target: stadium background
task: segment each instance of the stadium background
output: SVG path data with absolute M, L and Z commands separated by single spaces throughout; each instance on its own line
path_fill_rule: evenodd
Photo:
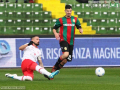
M 35 0 L 36 3 L 21 3 L 25 1 L 23 0 L 18 0 L 19 3 L 12 3 L 16 0 L 9 0 L 11 3 L 0 3 L 0 34 L 3 35 L 24 35 L 39 34 L 43 35 L 44 34 L 53 34 L 52 32 L 52 28 L 56 21 L 56 19 L 61 17 L 65 15 L 64 11 L 65 5 L 65 4 L 69 4 L 72 5 L 72 9 L 73 9 L 72 15 L 78 17 L 81 23 L 83 30 L 84 30 L 83 35 L 98 35 L 103 34 L 107 35 L 114 34 L 119 34 L 120 32 L 120 10 L 119 3 L 114 6 L 110 6 L 110 1 L 108 0 L 106 4 L 105 5 L 104 0 L 99 3 L 93 3 L 93 1 L 92 0 L 87 3 L 80 3 L 75 0 Z M 80 35 L 79 31 L 76 29 L 75 33 L 76 35 Z M 119 1 L 114 1 L 117 2 Z
M 41 39 L 50 38 L 54 38 L 53 32 L 52 31 L 52 27 L 53 27 L 55 23 L 57 18 L 63 17 L 65 14 L 64 9 L 65 11 L 65 5 L 68 4 L 72 6 L 73 12 L 72 10 L 72 15 L 78 17 L 80 21 L 83 31 L 84 31 L 82 35 L 79 32 L 79 30 L 75 29 L 75 34 L 78 39 L 77 40 L 74 47 L 78 49 L 75 53 L 81 53 L 79 54 L 75 54 L 76 58 L 76 61 L 75 61 L 73 57 L 73 62 L 70 64 L 77 63 L 73 65 L 74 67 L 79 66 L 90 66 L 88 58 L 81 58 L 83 53 L 82 47 L 83 48 L 85 48 L 85 52 L 83 56 L 85 57 L 86 54 L 88 54 L 87 48 L 91 49 L 90 52 L 94 52 L 91 50 L 98 47 L 99 48 L 98 55 L 96 59 L 96 64 L 93 59 L 93 58 L 90 59 L 91 63 L 95 63 L 91 65 L 94 66 L 106 66 L 104 65 L 112 66 L 116 65 L 119 66 L 119 43 L 120 23 L 120 12 L 119 1 L 114 1 L 115 5 L 111 6 L 111 2 L 112 1 L 108 0 L 104 4 L 104 0 L 100 0 L 99 3 L 97 3 L 91 0 L 87 1 L 90 3 L 80 3 L 75 0 L 34 0 L 35 3 L 24 3 L 24 0 L 18 0 L 18 3 L 13 3 L 16 1 L 14 0 L 9 0 L 10 3 L 0 3 L 0 34 L 1 40 L 3 40 L 7 39 L 7 41 L 11 41 L 12 43 L 10 47 L 13 53 L 14 51 L 14 55 L 10 56 L 13 58 L 8 62 L 9 65 L 5 65 L 6 63 L 2 61 L 4 61 L 7 59 L 6 56 L 1 54 L 1 61 L 2 63 L 0 67 L 10 67 L 8 66 L 13 67 L 9 64 L 16 61 L 16 66 L 21 64 L 20 54 L 17 53 L 21 52 L 18 49 L 19 46 L 27 42 L 29 42 L 28 38 L 32 35 L 39 35 Z M 54 50 L 54 44 L 51 42 L 58 42 L 54 40 L 53 39 L 50 43 L 49 39 L 47 41 L 46 39 L 46 44 L 44 45 L 44 41 L 40 44 L 42 48 L 42 45 L 45 46 L 47 47 L 43 47 L 44 54 L 47 58 L 46 49 L 47 48 L 53 48 Z M 47 59 L 43 59 L 43 61 L 46 67 L 48 66 L 49 67 L 53 65 L 46 65 L 47 62 L 44 61 L 48 61 L 48 63 L 53 62 L 55 62 L 55 58 L 54 60 Z M 112 58 L 106 58 L 105 59 L 105 54 L 107 56 L 109 52 Z M 104 56 L 100 56 L 101 52 L 101 48 L 105 49 L 102 53 L 104 53 Z M 55 56 L 57 52 L 53 51 L 50 55 L 51 55 Z M 19 38 L 23 38 L 26 40 L 21 39 L 21 41 L 17 42 L 18 37 Z M 55 48 L 59 49 L 59 45 L 55 44 Z M 85 62 L 82 64 L 78 65 L 79 62 Z M 118 50 L 118 52 L 117 56 L 113 55 L 117 52 Z M 56 56 L 56 60 L 58 58 L 60 54 Z M 107 63 L 102 64 L 104 63 L 102 62 L 106 60 Z M 94 41 L 95 38 L 100 41 Z M 86 38 L 90 38 L 90 40 L 86 40 Z M 1 45 L 1 49 L 3 50 L 4 46 L 2 47 Z M 110 49 L 106 51 L 105 50 L 106 50 L 105 48 Z M 92 57 L 94 54 L 90 53 Z M 117 64 L 113 63 L 113 59 L 115 63 Z M 89 42 L 89 46 L 87 46 L 88 44 Z M 14 49 L 12 49 L 13 47 L 14 45 Z M 112 50 L 111 52 L 111 48 L 113 48 Z M 8 55 L 9 57 L 9 53 L 7 53 Z M 105 39 L 105 41 L 102 40 Z M 105 38 L 107 37 L 108 39 Z

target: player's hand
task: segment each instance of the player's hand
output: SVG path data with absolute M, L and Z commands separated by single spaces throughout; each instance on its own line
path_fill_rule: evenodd
M 81 30 L 80 28 L 79 31 L 82 35 L 83 31 L 82 28 Z
M 31 41 L 30 41 L 28 45 L 28 46 L 33 44 L 35 42 Z
M 60 33 L 55 33 L 55 37 L 58 41 L 60 39 L 59 34 Z

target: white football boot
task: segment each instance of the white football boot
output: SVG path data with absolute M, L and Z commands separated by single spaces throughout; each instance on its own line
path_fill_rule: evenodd
M 14 74 L 6 73 L 5 76 L 11 78 L 15 78 L 13 77 L 18 75 L 16 74 Z

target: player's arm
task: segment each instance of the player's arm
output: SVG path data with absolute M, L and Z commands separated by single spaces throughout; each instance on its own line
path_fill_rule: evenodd
M 25 44 L 21 46 L 20 45 L 19 50 L 24 50 L 28 45 L 29 44 Z
M 56 32 L 56 29 L 53 29 L 53 33 L 54 33 L 56 39 L 59 40 L 59 33 Z
M 19 48 L 19 50 L 23 50 L 28 46 L 33 44 L 33 41 L 31 41 L 27 44 L 21 45 Z
M 39 65 L 43 68 L 44 68 L 41 57 L 40 55 L 38 58 Z
M 58 18 L 53 28 L 53 32 L 54 34 L 56 39 L 59 40 L 59 32 L 58 34 L 56 30 L 61 26 L 59 19 Z
M 82 28 L 79 20 L 78 19 L 77 17 L 76 26 L 78 30 L 79 28 L 79 32 L 82 34 L 83 33 L 83 29 Z

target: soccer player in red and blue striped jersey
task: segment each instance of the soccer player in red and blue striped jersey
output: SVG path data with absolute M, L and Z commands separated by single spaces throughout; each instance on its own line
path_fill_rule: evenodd
M 59 58 L 55 65 L 53 67 L 51 72 L 53 72 L 62 68 L 65 64 L 66 63 L 68 62 L 66 61 L 72 61 L 72 55 L 74 43 L 75 31 L 75 26 L 76 26 L 78 30 L 79 28 L 79 31 L 82 35 L 83 31 L 81 27 L 81 25 L 77 17 L 71 16 L 72 11 L 72 7 L 70 5 L 66 5 L 65 7 L 65 11 L 66 15 L 64 17 L 57 19 L 57 20 L 53 28 L 53 32 L 55 36 L 56 39 L 60 41 L 60 46 L 63 53 Z M 56 30 L 59 28 L 60 28 L 60 30 L 58 34 Z

